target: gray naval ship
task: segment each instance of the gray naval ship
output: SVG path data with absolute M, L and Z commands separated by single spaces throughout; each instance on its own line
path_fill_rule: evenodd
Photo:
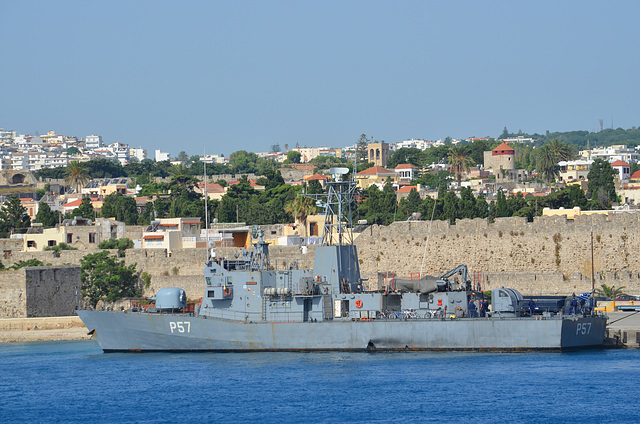
M 153 309 L 119 311 L 77 310 L 78 314 L 104 351 L 213 351 L 230 352 L 253 351 L 339 351 L 470 350 L 494 351 L 565 350 L 603 346 L 607 316 L 588 313 L 567 314 L 564 300 L 527 312 L 528 302 L 517 290 L 505 288 L 491 290 L 491 310 L 482 317 L 474 317 L 474 300 L 482 296 L 474 292 L 467 278 L 467 267 L 462 265 L 438 277 L 428 277 L 418 280 L 398 280 L 383 290 L 363 291 L 356 248 L 353 243 L 351 213 L 356 182 L 341 180 L 346 168 L 331 169 L 334 178 L 328 185 L 327 196 L 315 199 L 326 211 L 323 243 L 316 248 L 313 269 L 273 270 L 270 263 L 268 246 L 259 230 L 254 229 L 253 234 L 257 240 L 252 251 L 232 259 L 210 258 L 205 263 L 203 280 L 204 292 L 201 302 L 193 312 L 187 312 L 187 299 L 184 289 L 174 287 L 158 290 Z

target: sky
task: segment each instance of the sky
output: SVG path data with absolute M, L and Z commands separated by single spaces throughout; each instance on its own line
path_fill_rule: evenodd
M 0 49 L 3 59 L 0 69 L 0 128 L 26 134 L 54 132 L 70 136 L 101 135 L 105 143 L 121 142 L 153 151 L 157 148 L 172 154 L 228 154 L 240 150 L 262 152 L 277 144 L 283 147 L 342 147 L 355 144 L 363 133 L 377 141 L 395 142 L 413 138 L 430 140 L 501 135 L 504 127 L 513 132 L 538 133 L 579 130 L 598 131 L 602 118 L 605 128 L 640 126 L 640 33 L 638 1 L 377 1 L 373 0 L 271 1 L 20 1 L 0 0 Z

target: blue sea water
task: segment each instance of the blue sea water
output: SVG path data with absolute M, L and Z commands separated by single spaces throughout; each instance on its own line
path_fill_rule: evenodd
M 115 423 L 196 422 L 325 423 L 358 422 L 376 423 L 469 422 L 478 423 L 527 422 L 615 423 L 640 421 L 637 403 L 640 377 L 640 350 L 604 350 L 569 353 L 372 353 L 186 353 L 104 354 L 94 341 L 0 344 L 0 423 Z

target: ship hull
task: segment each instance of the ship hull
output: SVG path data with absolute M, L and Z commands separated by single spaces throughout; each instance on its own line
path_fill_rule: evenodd
M 340 321 L 318 322 L 282 322 L 248 323 L 178 314 L 160 314 L 81 310 L 78 314 L 89 330 L 95 330 L 97 340 L 103 351 L 221 351 L 386 351 L 409 350 L 476 350 L 489 351 L 568 350 L 603 346 L 606 318 L 599 316 L 553 318 L 547 319 L 517 318 L 497 318 L 442 320 L 414 319 L 404 320 Z

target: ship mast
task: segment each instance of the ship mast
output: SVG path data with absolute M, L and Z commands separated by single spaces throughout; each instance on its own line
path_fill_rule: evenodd
M 352 220 L 352 207 L 356 185 L 355 180 L 349 180 L 343 181 L 341 177 L 349 172 L 349 168 L 331 168 L 329 171 L 332 177 L 332 181 L 327 182 L 328 189 L 327 194 L 302 194 L 304 196 L 315 200 L 317 206 L 325 210 L 325 217 L 323 233 L 322 245 L 332 245 L 336 246 L 349 245 L 353 245 Z

